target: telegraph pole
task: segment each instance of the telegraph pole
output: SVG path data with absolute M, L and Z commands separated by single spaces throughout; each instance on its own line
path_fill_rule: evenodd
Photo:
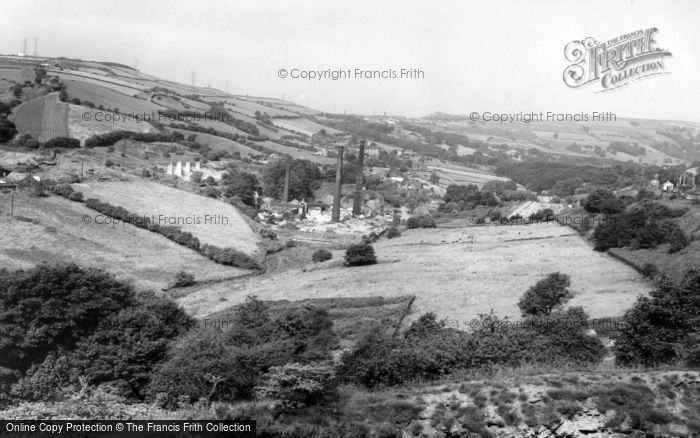
M 14 189 L 11 193 L 11 222 L 13 221 L 14 213 L 14 196 L 15 192 Z
M 333 203 L 332 222 L 340 222 L 340 202 L 341 200 L 342 176 L 343 156 L 344 146 L 336 146 L 338 153 L 336 179 L 335 191 Z

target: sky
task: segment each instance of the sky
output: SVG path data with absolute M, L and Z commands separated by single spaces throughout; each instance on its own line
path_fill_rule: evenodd
M 25 36 L 29 39 L 29 52 L 33 52 L 33 37 L 38 38 L 38 54 L 124 63 L 149 74 L 189 84 L 194 69 L 196 85 L 216 87 L 237 94 L 283 98 L 329 112 L 421 116 L 437 111 L 456 114 L 537 112 L 579 113 L 608 112 L 624 117 L 700 121 L 700 25 L 700 1 L 591 0 L 477 1 L 430 0 L 339 1 L 325 0 L 275 1 L 263 0 L 229 1 L 65 0 L 1 0 L 0 11 L 0 53 L 17 53 Z M 668 74 L 645 79 L 613 92 L 596 94 L 591 86 L 573 90 L 564 84 L 561 74 L 570 63 L 563 57 L 565 44 L 588 37 L 603 41 L 651 26 L 657 28 L 656 44 L 674 55 L 664 60 Z M 401 68 L 422 70 L 422 78 L 311 80 L 290 77 L 291 71 L 340 69 L 393 70 L 399 73 Z M 286 69 L 289 76 L 280 79 L 279 69 Z

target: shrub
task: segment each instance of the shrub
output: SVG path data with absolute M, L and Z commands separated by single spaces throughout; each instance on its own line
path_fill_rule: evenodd
M 548 275 L 546 278 L 539 281 L 525 292 L 518 305 L 523 315 L 548 315 L 556 308 L 560 307 L 567 301 L 573 297 L 568 288 L 570 285 L 570 276 L 556 272 Z
M 0 366 L 25 372 L 31 365 L 43 362 L 49 352 L 60 347 L 72 349 L 78 340 L 92 334 L 102 320 L 134 304 L 134 292 L 131 287 L 115 280 L 113 276 L 97 269 L 85 269 L 72 265 L 39 265 L 34 269 L 9 273 L 5 271 L 0 278 L 0 324 L 3 328 L 3 335 L 0 339 Z
M 413 229 L 420 228 L 420 219 L 417 217 L 411 216 L 413 217 L 409 217 L 406 221 L 406 227 L 409 229 Z
M 401 234 L 397 227 L 393 226 L 389 228 L 387 232 L 387 238 L 390 239 L 396 238 L 401 236 Z
M 47 149 L 54 148 L 80 148 L 80 140 L 74 138 L 62 137 L 56 137 L 51 139 L 44 143 L 43 143 L 42 147 Z
M 356 244 L 351 246 L 346 250 L 345 257 L 345 266 L 356 266 L 371 265 L 377 262 L 374 248 L 368 244 Z
M 77 202 L 83 202 L 83 200 L 84 198 L 82 193 L 80 192 L 75 191 L 69 195 L 68 198 L 69 200 Z
M 332 253 L 324 249 L 320 249 L 316 251 L 315 251 L 312 256 L 312 261 L 315 262 L 323 262 L 332 259 Z
M 273 240 L 277 239 L 277 234 L 273 230 L 266 228 L 262 228 L 259 233 L 264 238 L 270 239 Z
M 642 268 L 641 272 L 644 276 L 652 278 L 658 275 L 659 271 L 658 267 L 654 264 L 650 263 L 645 263 Z
M 195 276 L 182 270 L 177 273 L 174 286 L 177 287 L 186 287 L 195 284 Z
M 70 184 L 58 184 L 52 187 L 52 191 L 56 194 L 57 194 L 66 198 L 69 198 L 74 192 L 74 190 Z
M 308 364 L 290 363 L 282 366 L 272 367 L 264 377 L 261 385 L 255 389 L 258 397 L 273 400 L 276 408 L 283 410 L 291 410 L 315 404 L 336 395 L 336 382 L 334 369 L 330 365 L 319 363 Z
M 675 253 L 688 246 L 689 242 L 685 234 L 682 230 L 678 225 L 674 223 L 676 225 L 669 234 L 668 239 L 670 244 L 669 253 Z
M 251 397 L 255 381 L 255 373 L 230 346 L 226 345 L 220 333 L 214 330 L 196 329 L 191 331 L 171 348 L 168 354 L 169 359 L 156 368 L 147 390 L 148 396 L 162 406 L 172 408 L 177 406 L 182 396 L 189 402 L 201 399 L 208 401 L 230 401 Z
M 421 228 L 436 228 L 436 224 L 434 219 L 429 215 L 425 215 L 420 217 L 419 222 Z
M 115 387 L 123 396 L 131 398 L 142 398 L 156 366 L 165 359 L 171 341 L 188 331 L 196 322 L 171 300 L 149 298 L 138 305 L 127 308 L 103 320 L 93 335 L 77 344 L 73 357 L 75 366 L 82 376 L 86 377 L 89 384 L 94 385 L 109 383 Z
M 623 324 L 616 342 L 616 354 L 619 361 L 624 364 L 640 364 L 646 366 L 656 366 L 660 364 L 673 364 L 688 356 L 692 356 L 690 340 L 698 338 L 697 322 L 700 317 L 700 301 L 696 298 L 700 292 L 700 275 L 690 275 L 679 285 L 674 284 L 669 280 L 662 277 L 657 287 L 648 297 L 640 297 L 632 309 L 628 310 L 623 319 Z

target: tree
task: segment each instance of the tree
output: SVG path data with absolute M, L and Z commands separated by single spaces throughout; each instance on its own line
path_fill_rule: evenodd
M 369 265 L 377 263 L 376 256 L 373 247 L 368 244 L 354 244 L 347 249 L 345 255 L 345 262 L 346 266 L 360 266 Z
M 698 339 L 700 323 L 700 275 L 692 274 L 684 279 L 680 285 L 676 285 L 667 278 L 662 278 L 658 281 L 656 289 L 647 297 L 640 297 L 632 309 L 625 314 L 618 338 L 616 340 L 616 357 L 622 364 L 640 364 L 646 366 L 657 366 L 661 364 L 675 363 L 693 353 L 698 346 L 693 344 Z
M 171 341 L 183 334 L 195 325 L 195 321 L 171 300 L 149 298 L 144 303 L 127 308 L 103 320 L 93 335 L 79 343 L 76 347 L 73 360 L 77 369 L 82 375 L 87 377 L 90 384 L 97 385 L 108 382 L 117 387 L 125 397 L 143 398 L 145 389 L 150 382 L 154 368 L 165 359 Z
M 670 244 L 669 253 L 674 253 L 679 251 L 689 245 L 689 241 L 685 234 L 682 230 L 677 224 L 673 223 L 675 225 L 672 229 L 668 237 L 668 240 Z
M 590 213 L 604 213 L 604 207 L 609 207 L 609 203 L 616 198 L 614 194 L 610 191 L 605 189 L 598 189 L 593 192 L 589 194 L 584 203 L 583 206 L 586 211 Z
M 289 186 L 289 199 L 308 199 L 313 198 L 315 190 L 320 187 L 322 177 L 321 172 L 316 164 L 308 160 L 291 159 L 289 156 L 288 158 L 275 161 L 267 165 L 263 170 L 263 183 L 264 193 L 269 196 L 279 199 L 281 198 L 284 190 L 286 169 L 288 164 L 290 169 Z
M 226 173 L 220 182 L 223 187 L 224 195 L 229 198 L 236 196 L 245 204 L 251 206 L 255 204 L 255 194 L 258 188 L 258 179 L 252 173 L 244 172 L 235 172 L 234 174 Z
M 22 88 L 19 84 L 15 84 L 12 88 L 12 93 L 15 98 L 19 98 L 21 97 L 23 92 Z
M 0 367 L 15 369 L 23 372 L 33 364 L 41 363 L 49 352 L 58 348 L 72 349 L 77 341 L 92 334 L 103 320 L 136 303 L 132 287 L 118 281 L 111 275 L 97 269 L 85 269 L 71 265 L 40 265 L 28 271 L 4 272 L 0 277 L 0 325 L 3 329 L 3 334 L 0 338 Z
M 572 293 L 567 289 L 570 285 L 570 277 L 566 274 L 556 272 L 550 274 L 545 278 L 539 281 L 533 286 L 528 289 L 519 301 L 518 305 L 523 316 L 546 316 L 551 314 L 553 310 L 561 307 L 566 302 L 573 297 Z
M 439 184 L 440 180 L 440 178 L 438 174 L 434 172 L 432 173 L 431 173 L 429 181 L 433 184 Z
M 0 117 L 0 142 L 4 143 L 9 141 L 13 139 L 17 132 L 15 125 L 10 121 L 3 117 Z

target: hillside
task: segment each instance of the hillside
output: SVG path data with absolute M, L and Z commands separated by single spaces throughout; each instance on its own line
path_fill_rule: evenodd
M 433 311 L 441 318 L 449 318 L 451 325 L 464 327 L 481 314 L 487 314 L 493 309 L 499 317 L 519 318 L 518 300 L 528 287 L 551 272 L 559 271 L 570 275 L 575 298 L 568 304 L 583 307 L 592 318 L 620 316 L 638 297 L 650 289 L 645 279 L 631 268 L 604 254 L 594 252 L 572 229 L 554 224 L 543 224 L 527 226 L 481 227 L 464 225 L 460 228 L 429 230 L 407 230 L 400 238 L 380 241 L 375 245 L 379 264 L 362 268 L 342 267 L 343 251 L 333 251 L 333 260 L 253 280 L 235 281 L 191 288 L 186 296 L 179 297 L 177 301 L 194 315 L 203 316 L 254 295 L 266 300 L 343 297 L 415 295 L 414 316 Z
M 0 234 L 2 242 L 0 246 L 0 264 L 9 269 L 26 269 L 38 264 L 64 262 L 105 269 L 119 279 L 132 282 L 140 290 L 160 290 L 172 285 L 178 271 L 183 270 L 194 273 L 197 280 L 202 281 L 226 279 L 247 274 L 244 270 L 220 265 L 159 235 L 128 224 L 113 224 L 108 222 L 105 217 L 77 202 L 70 201 L 54 195 L 46 198 L 37 198 L 24 195 L 16 196 L 14 200 L 14 220 L 10 220 L 10 194 L 0 194 Z

